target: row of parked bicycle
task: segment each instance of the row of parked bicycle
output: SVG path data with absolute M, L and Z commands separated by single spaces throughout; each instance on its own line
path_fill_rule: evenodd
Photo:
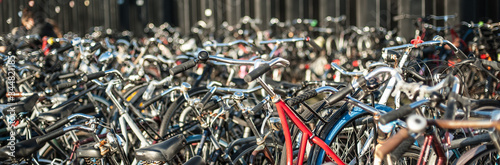
M 231 164 L 494 164 L 499 163 L 500 141 L 498 131 L 500 124 L 499 76 L 500 64 L 496 59 L 499 23 L 462 23 L 463 38 L 457 38 L 449 29 L 442 33 L 452 40 L 434 34 L 440 29 L 419 19 L 416 38 L 408 42 L 394 33 L 380 28 L 340 28 L 345 17 L 324 19 L 333 24 L 317 27 L 313 20 L 299 19 L 287 24 L 273 19 L 268 29 L 262 31 L 255 25 L 257 21 L 245 17 L 235 26 L 224 25 L 221 33 L 210 33 L 211 28 L 201 24 L 192 28 L 192 34 L 182 34 L 175 28 L 165 24 L 158 26 L 151 25 L 145 30 L 149 37 L 134 37 L 129 32 L 113 33 L 98 27 L 83 37 L 68 33 L 62 38 L 5 35 L 0 41 L 9 48 L 1 54 L 0 107 L 2 113 L 0 127 L 0 164 Z

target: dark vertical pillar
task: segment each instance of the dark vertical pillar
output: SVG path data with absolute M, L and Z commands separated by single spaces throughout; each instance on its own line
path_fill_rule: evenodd
M 376 8 L 377 4 L 378 3 L 375 2 L 379 0 L 369 1 L 357 0 L 355 6 L 356 4 L 356 11 L 355 15 L 356 19 L 356 23 L 355 25 L 359 27 L 368 26 L 372 26 L 370 27 L 376 26 L 377 19 L 379 19 L 375 8 Z
M 319 15 L 319 21 L 321 21 L 328 16 L 332 16 L 332 17 L 336 16 L 336 12 L 339 11 L 339 7 L 335 5 L 338 0 L 332 1 L 334 0 L 319 0 L 319 5 L 318 9 Z

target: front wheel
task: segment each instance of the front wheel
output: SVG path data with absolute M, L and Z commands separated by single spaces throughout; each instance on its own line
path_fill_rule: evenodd
M 325 126 L 319 137 L 322 138 L 337 155 L 341 160 L 348 164 L 372 164 L 374 156 L 374 148 L 376 144 L 376 126 L 373 122 L 373 116 L 369 113 L 355 106 L 350 112 L 336 112 L 339 113 L 343 113 L 338 120 L 331 122 Z M 326 156 L 325 151 L 318 146 L 314 146 L 309 162 L 313 164 L 321 164 L 332 161 Z M 417 150 L 410 150 L 404 153 L 400 159 L 394 161 L 398 164 L 416 164 L 418 159 L 419 151 Z M 375 108 L 384 111 L 391 111 L 392 108 L 382 105 L 376 105 Z

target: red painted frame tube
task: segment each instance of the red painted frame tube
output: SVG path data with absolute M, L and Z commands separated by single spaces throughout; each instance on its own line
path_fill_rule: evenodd
M 310 136 L 304 133 L 302 135 L 301 144 L 300 148 L 299 153 L 298 165 L 302 165 L 304 160 L 305 151 L 307 146 L 307 141 Z
M 293 152 L 292 148 L 291 135 L 290 135 L 288 123 L 286 118 L 285 113 L 283 109 L 284 106 L 281 104 L 285 104 L 280 100 L 276 105 L 280 120 L 282 125 L 283 131 L 285 138 L 285 142 L 287 159 L 287 165 L 292 165 L 293 163 Z
M 440 140 L 434 135 L 426 135 L 425 138 L 424 143 L 422 146 L 421 151 L 418 162 L 416 163 L 419 165 L 425 165 L 427 162 L 423 159 L 427 159 L 428 158 L 423 156 L 425 155 L 427 149 L 432 145 L 438 157 L 438 159 L 437 164 L 440 165 L 446 164 L 447 159 L 441 144 L 440 144 L 438 140 Z
M 432 136 L 432 145 L 438 157 L 438 161 L 437 164 L 440 165 L 446 164 L 447 159 L 444 151 L 441 144 L 438 140 L 439 140 L 433 133 Z
M 311 131 L 292 111 L 281 99 L 276 104 L 276 105 L 281 122 L 285 138 L 285 145 L 287 149 L 286 151 L 287 155 L 287 165 L 293 165 L 293 155 L 291 135 L 290 136 L 289 128 L 286 117 L 287 116 L 292 120 L 293 124 L 297 125 L 303 134 L 302 141 L 299 151 L 299 153 L 303 150 L 305 154 L 306 143 L 304 143 L 307 139 L 311 139 L 313 143 L 319 146 L 324 150 L 325 150 L 327 155 L 331 157 L 338 165 L 346 165 L 329 147 L 323 140 L 313 135 Z M 299 161 L 304 159 L 304 154 L 299 154 Z M 298 163 L 301 164 L 301 162 Z

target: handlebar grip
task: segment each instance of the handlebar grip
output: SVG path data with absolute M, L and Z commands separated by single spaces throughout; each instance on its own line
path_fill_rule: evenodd
M 287 99 L 286 102 L 289 106 L 293 106 L 299 103 L 304 102 L 304 101 L 316 96 L 317 96 L 318 92 L 317 94 L 316 90 L 309 90 L 302 94 L 293 98 Z
M 86 76 L 86 81 L 88 81 L 102 77 L 106 75 L 107 74 L 103 71 L 100 71 L 98 72 L 86 75 L 85 78 Z
M 336 93 L 327 98 L 327 103 L 330 105 L 332 105 L 338 102 L 343 99 L 354 90 L 352 86 L 351 85 L 347 85 L 347 86 L 339 90 L 340 91 Z
M 155 96 L 142 104 L 139 108 L 144 109 L 146 107 L 147 107 L 153 103 L 159 100 L 164 96 L 161 95 L 157 95 Z
M 307 37 L 306 40 L 315 50 L 320 51 L 322 48 L 318 45 L 316 44 L 314 40 L 309 37 Z
M 54 139 L 65 134 L 64 128 L 63 130 L 62 128 L 54 131 L 49 132 L 46 134 L 41 136 L 36 139 L 37 144 L 42 144 L 46 142 Z
M 253 70 L 244 77 L 245 82 L 249 83 L 270 70 L 272 70 L 271 69 L 270 65 L 266 63 L 267 64 L 263 64 Z
M 93 52 L 103 47 L 102 46 L 99 42 L 96 42 L 96 45 L 92 46 L 94 47 L 91 47 L 90 51 Z
M 400 130 L 396 133 L 396 134 L 385 141 L 380 147 L 376 148 L 375 155 L 377 157 L 381 159 L 383 159 L 387 154 L 391 152 L 401 144 L 405 139 L 409 138 L 409 136 L 408 129 L 404 128 Z
M 263 101 L 259 103 L 252 109 L 252 113 L 256 114 L 257 113 L 258 113 L 263 110 L 263 108 L 265 104 L 265 102 Z
M 72 81 L 70 82 L 64 83 L 56 85 L 55 88 L 55 89 L 59 91 L 63 89 L 71 87 L 78 84 L 80 82 L 76 81 Z
M 401 118 L 413 112 L 413 108 L 411 108 L 410 104 L 406 105 L 405 105 L 396 110 L 391 111 L 385 114 L 380 117 L 379 122 L 382 124 L 386 124 L 399 118 Z
M 196 67 L 197 61 L 195 60 L 190 60 L 186 62 L 185 62 L 170 69 L 169 71 L 171 75 L 175 75 L 182 72 L 194 67 L 195 65 Z
M 482 64 L 488 66 L 489 66 L 493 69 L 496 70 L 500 70 L 500 63 L 495 61 L 493 61 L 483 60 L 481 59 Z
M 209 111 L 213 111 L 212 110 L 220 108 L 220 106 L 217 100 L 216 99 L 212 99 L 208 101 L 207 101 L 205 105 L 204 103 L 203 110 Z
M 64 117 L 66 118 L 63 118 L 59 120 L 53 124 L 49 126 L 44 130 L 47 132 L 51 132 L 57 129 L 62 127 L 70 121 L 68 118 L 69 117 Z
M 73 46 L 72 44 L 66 44 L 66 45 L 60 48 L 59 48 L 56 50 L 57 54 L 60 54 L 74 47 Z

